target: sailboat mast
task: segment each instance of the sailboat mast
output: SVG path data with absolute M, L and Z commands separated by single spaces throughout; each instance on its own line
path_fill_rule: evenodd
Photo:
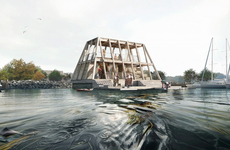
M 226 82 L 227 80 L 227 73 L 228 67 L 227 69 L 228 65 L 227 52 L 227 37 L 226 40 Z
M 227 83 L 229 79 L 229 75 L 230 65 L 229 63 L 228 73 L 227 71 L 226 78 Z M 226 50 L 227 52 L 227 48 L 228 42 L 226 37 L 226 39 Z M 228 45 L 228 47 L 229 47 L 229 46 Z
M 203 82 L 204 75 L 206 70 L 206 67 L 209 55 L 211 48 L 213 40 L 213 39 L 212 37 L 211 42 L 209 48 L 208 53 L 205 64 L 203 72 L 202 79 L 201 81 Z
M 211 69 L 211 80 L 213 80 L 213 41 L 212 43 L 212 56 Z

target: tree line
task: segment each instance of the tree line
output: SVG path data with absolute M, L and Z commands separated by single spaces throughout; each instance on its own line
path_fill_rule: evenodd
M 35 66 L 35 65 L 32 61 L 28 63 L 26 63 L 22 58 L 18 60 L 16 59 L 14 59 L 7 64 L 2 68 L 0 68 L 0 79 L 3 80 L 7 80 L 5 79 L 12 80 L 30 80 L 30 79 L 38 81 L 44 79 L 48 79 L 52 81 L 58 81 L 63 80 L 61 79 L 67 80 L 71 78 L 71 75 L 69 74 L 61 75 L 60 72 L 55 69 L 48 75 L 47 74 L 47 73 L 38 66 Z
M 188 69 L 190 70 L 185 70 L 183 76 L 178 76 L 182 78 L 183 78 L 184 82 L 190 83 L 194 82 L 198 82 L 202 80 L 203 70 L 201 72 L 197 73 L 192 69 Z M 208 69 L 206 67 L 203 79 L 203 81 L 207 81 L 212 79 L 211 78 L 212 72 Z M 159 74 L 162 80 L 165 80 L 169 77 L 167 77 L 165 72 L 161 71 L 158 71 Z M 151 73 L 152 77 L 154 80 L 158 80 L 158 78 L 155 72 L 156 71 L 152 72 Z M 217 77 L 218 74 L 223 76 L 224 78 L 225 76 L 223 74 L 219 73 L 213 73 L 213 78 Z
M 204 69 L 200 72 L 198 73 L 195 72 L 195 70 L 191 69 L 185 71 L 184 74 L 184 80 L 189 83 L 201 81 L 202 79 L 202 75 L 203 77 L 203 82 L 204 81 L 206 81 L 211 80 L 212 76 L 212 71 L 210 71 L 210 70 L 206 68 L 205 71 L 204 76 L 203 76 Z M 218 74 L 221 74 L 219 73 L 213 73 L 213 79 L 217 77 Z

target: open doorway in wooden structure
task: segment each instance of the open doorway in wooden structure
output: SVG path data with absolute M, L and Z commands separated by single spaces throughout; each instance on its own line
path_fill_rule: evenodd
M 141 43 L 132 42 L 121 40 L 97 37 L 97 38 L 91 40 L 86 43 L 82 53 L 79 59 L 78 63 L 72 76 L 72 83 L 76 83 L 83 80 L 87 83 L 91 83 L 89 81 L 96 80 L 94 81 L 104 80 L 102 81 L 110 80 L 112 81 L 115 75 L 119 75 L 120 80 L 125 79 L 126 75 L 132 74 L 134 81 L 153 80 L 151 72 L 156 71 L 159 81 L 162 81 L 155 66 L 147 50 L 145 45 Z

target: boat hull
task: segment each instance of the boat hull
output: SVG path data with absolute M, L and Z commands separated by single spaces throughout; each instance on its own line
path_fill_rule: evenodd
M 230 83 L 226 83 L 226 88 L 229 89 L 230 89 Z
M 201 88 L 226 88 L 226 84 L 224 83 L 201 83 Z

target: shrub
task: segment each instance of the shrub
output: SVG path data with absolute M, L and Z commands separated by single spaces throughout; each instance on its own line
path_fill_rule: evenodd
M 63 78 L 62 77 L 59 71 L 55 70 L 54 70 L 49 74 L 48 78 L 49 76 L 49 80 L 54 81 L 59 81 Z

